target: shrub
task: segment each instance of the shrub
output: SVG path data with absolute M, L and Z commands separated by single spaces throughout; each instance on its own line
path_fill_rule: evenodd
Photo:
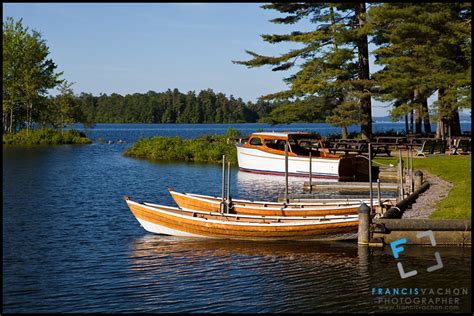
M 52 129 L 48 129 L 30 130 L 28 133 L 26 129 L 23 129 L 18 132 L 11 134 L 3 134 L 3 144 L 10 145 L 29 145 L 72 144 L 88 144 L 92 142 L 82 133 L 76 130 L 70 130 L 66 131 L 62 134 L 58 131 Z
M 179 136 L 171 137 L 151 137 L 146 139 L 142 138 L 123 152 L 124 156 L 142 158 L 153 160 L 184 161 L 207 162 L 220 162 L 222 159 L 222 155 L 226 155 L 226 160 L 237 163 L 237 155 L 235 145 L 231 142 L 227 143 L 227 136 L 229 133 L 225 135 L 205 135 L 195 139 L 190 139 L 182 140 Z M 235 132 L 231 132 L 234 136 Z

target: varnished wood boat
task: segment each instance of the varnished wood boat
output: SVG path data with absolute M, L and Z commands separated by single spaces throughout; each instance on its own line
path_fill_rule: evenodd
M 356 214 L 359 207 L 362 202 L 368 204 L 370 201 L 356 200 L 342 200 L 338 201 L 332 200 L 322 200 L 318 202 L 300 203 L 290 203 L 286 204 L 278 202 L 267 202 L 232 199 L 229 210 L 231 214 L 250 215 L 277 216 L 314 216 L 335 215 Z M 167 189 L 176 203 L 180 208 L 190 210 L 200 210 L 205 211 L 220 212 L 222 199 L 217 197 L 177 192 L 169 189 Z
M 178 236 L 238 239 L 265 240 L 342 240 L 355 239 L 358 227 L 358 215 L 335 216 L 305 217 L 254 216 L 248 215 L 222 214 L 214 212 L 192 211 L 150 203 L 133 201 L 125 196 L 125 201 L 133 214 L 145 230 L 153 233 Z
M 247 142 L 236 144 L 239 169 L 242 171 L 262 174 L 285 175 L 285 144 L 287 145 L 288 151 L 288 176 L 301 176 L 308 177 L 310 168 L 310 152 L 312 157 L 311 161 L 312 177 L 317 178 L 339 179 L 344 180 L 364 179 L 368 178 L 368 160 L 364 158 L 353 155 L 349 155 L 342 157 L 330 153 L 328 149 L 324 147 L 319 135 L 305 132 L 262 132 L 251 134 Z

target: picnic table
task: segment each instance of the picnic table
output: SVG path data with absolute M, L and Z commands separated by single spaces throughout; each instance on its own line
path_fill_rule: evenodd
M 379 137 L 375 137 L 375 140 L 374 145 L 382 145 L 386 146 L 389 150 L 389 148 L 398 149 L 408 149 L 407 142 L 407 138 L 404 136 L 377 136 Z
M 337 142 L 333 143 L 333 145 L 329 148 L 329 152 L 335 154 L 341 151 L 346 157 L 350 153 L 355 153 L 360 155 L 364 154 L 368 154 L 368 145 L 369 143 L 365 140 L 358 140 L 342 139 Z M 371 153 L 373 158 L 378 154 L 385 154 L 389 156 L 391 152 L 387 145 L 381 144 L 377 144 L 371 143 L 372 149 Z

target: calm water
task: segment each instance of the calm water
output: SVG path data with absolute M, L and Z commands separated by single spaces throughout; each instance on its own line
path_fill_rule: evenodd
M 35 147 L 3 147 L 3 312 L 240 312 L 381 312 L 406 308 L 428 312 L 471 311 L 471 249 L 438 247 L 444 264 L 444 269 L 428 273 L 425 268 L 434 264 L 433 248 L 408 248 L 400 256 L 406 269 L 418 269 L 418 276 L 402 280 L 389 249 L 367 251 L 353 243 L 281 242 L 249 242 L 193 239 L 154 235 L 143 230 L 123 202 L 123 194 L 135 199 L 174 205 L 166 189 L 216 195 L 220 194 L 221 168 L 218 164 L 172 163 L 155 163 L 121 156 L 122 151 L 140 137 L 177 135 L 187 138 L 205 134 L 224 133 L 229 126 L 248 134 L 256 130 L 298 130 L 315 131 L 325 135 L 339 130 L 323 124 L 304 124 L 271 127 L 262 124 L 190 125 L 101 124 L 86 133 L 91 139 L 126 140 L 127 144 L 103 144 L 96 142 L 90 145 Z M 231 192 L 235 198 L 275 199 L 283 190 L 284 177 L 258 176 L 232 170 Z M 386 296 L 380 302 L 377 290 L 395 289 L 417 290 L 419 294 Z M 403 124 L 375 124 L 374 130 L 403 129 Z M 301 192 L 303 179 L 290 180 L 290 192 Z M 416 298 L 430 301 L 414 303 Z M 412 302 L 400 302 L 408 297 Z

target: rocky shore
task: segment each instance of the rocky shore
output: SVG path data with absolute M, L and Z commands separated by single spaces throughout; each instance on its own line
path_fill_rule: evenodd
M 435 207 L 436 203 L 446 198 L 453 185 L 437 176 L 424 172 L 424 181 L 428 181 L 430 183 L 430 187 L 424 193 L 420 194 L 415 203 L 408 209 L 404 213 L 402 218 L 414 218 L 427 219 L 435 211 Z

